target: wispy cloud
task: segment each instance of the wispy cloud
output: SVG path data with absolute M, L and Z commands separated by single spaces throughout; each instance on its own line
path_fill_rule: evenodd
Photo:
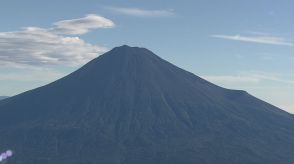
M 294 96 L 292 91 L 294 87 L 294 78 L 293 74 L 289 73 L 277 73 L 258 71 L 247 71 L 245 72 L 240 72 L 235 74 L 215 75 L 211 75 L 201 76 L 203 78 L 222 86 L 226 88 L 235 89 L 242 89 L 247 91 L 252 94 L 280 107 L 281 109 L 285 109 L 289 112 L 294 113 L 294 104 L 289 102 L 292 102 L 291 98 Z
M 259 83 L 260 81 L 260 79 L 252 76 L 236 75 L 206 75 L 201 77 L 205 78 L 204 79 L 217 83 Z
M 90 14 L 82 18 L 67 20 L 57 21 L 59 22 L 54 23 L 55 27 L 52 28 L 51 31 L 58 34 L 78 35 L 87 33 L 88 32 L 93 29 L 102 28 L 113 28 L 115 25 L 112 21 L 99 15 Z
M 39 67 L 35 67 L 13 68 L 2 68 L 1 66 L 0 73 L 0 94 L 5 95 L 12 96 L 31 89 L 41 86 L 45 85 L 60 78 L 65 76 L 68 72 L 63 72 L 59 70 L 53 68 Z
M 245 83 L 250 84 L 248 83 L 254 84 L 258 84 L 264 81 L 268 81 L 286 84 L 294 84 L 294 80 L 290 80 L 294 77 L 290 78 L 284 78 L 278 75 L 277 75 L 270 73 L 260 72 L 256 71 L 258 72 L 242 72 L 236 75 L 210 75 L 202 76 L 203 78 L 213 82 L 220 83 Z
M 16 70 L 13 72 L 2 73 L 0 77 L 0 82 L 3 81 L 9 81 L 26 82 L 41 82 L 45 83 L 49 81 L 56 80 L 64 76 L 65 74 L 52 69 L 47 69 L 43 68 L 45 69 L 30 69 L 20 70 Z
M 265 34 L 259 33 L 251 33 L 251 35 L 243 35 L 239 34 L 235 35 L 221 35 L 223 34 L 210 35 L 210 37 L 222 39 L 238 41 L 249 42 L 263 44 L 279 45 L 288 46 L 294 46 L 294 42 L 290 41 L 287 39 L 282 37 L 278 37 Z
M 110 10 L 117 13 L 127 15 L 141 17 L 165 17 L 174 15 L 174 11 L 171 9 L 167 9 L 153 10 L 149 10 L 137 8 L 133 8 L 119 7 L 106 7 L 106 9 Z
M 0 32 L 0 59 L 1 67 L 16 67 L 33 66 L 56 65 L 80 65 L 96 57 L 107 50 L 105 47 L 89 44 L 77 36 L 65 36 L 68 35 L 77 35 L 84 34 L 94 29 L 101 28 L 109 28 L 115 26 L 112 21 L 97 15 L 88 15 L 83 18 L 69 20 L 65 20 L 54 23 L 54 26 L 50 28 L 26 27 L 19 31 L 5 32 Z

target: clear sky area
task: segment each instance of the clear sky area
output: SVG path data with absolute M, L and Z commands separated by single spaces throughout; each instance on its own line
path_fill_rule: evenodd
M 293 21 L 294 15 L 294 1 L 288 0 L 275 1 L 271 0 L 187 0 L 183 1 L 177 0 L 150 0 L 146 1 L 130 0 L 120 1 L 98 0 L 52 0 L 48 1 L 42 0 L 1 0 L 0 5 L 0 96 L 12 96 L 20 93 L 46 84 L 64 76 L 77 69 L 87 62 L 116 46 L 126 45 L 144 47 L 174 64 L 216 84 L 226 88 L 244 90 L 255 96 L 294 114 L 294 25 Z

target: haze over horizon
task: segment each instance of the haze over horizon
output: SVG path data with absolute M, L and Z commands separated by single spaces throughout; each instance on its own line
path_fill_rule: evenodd
M 294 114 L 294 65 L 294 58 L 293 54 L 294 42 L 293 24 L 290 19 L 294 17 L 293 2 L 284 0 L 284 1 L 269 2 L 265 0 L 257 1 L 229 0 L 225 3 L 216 1 L 186 1 L 185 3 L 177 1 L 143 1 L 130 0 L 122 2 L 111 2 L 104 0 L 97 2 L 89 0 L 71 2 L 54 0 L 45 2 L 30 0 L 25 1 L 3 0 L 0 6 L 0 18 L 2 22 L 0 29 L 0 96 L 11 96 L 47 84 L 72 72 L 91 60 L 116 46 L 125 45 L 144 47 L 150 49 L 164 59 L 216 84 L 227 88 L 245 90 L 251 94 L 283 109 Z

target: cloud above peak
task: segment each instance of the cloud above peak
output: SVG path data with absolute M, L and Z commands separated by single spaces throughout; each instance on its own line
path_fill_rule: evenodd
M 233 35 L 224 35 L 222 34 L 210 35 L 210 37 L 222 39 L 237 41 L 247 42 L 263 44 L 277 45 L 290 46 L 294 46 L 294 42 L 292 42 L 286 39 L 286 38 L 274 36 L 266 34 L 255 33 L 257 34 L 245 35 L 239 35 L 241 34 Z
M 90 31 L 91 30 L 99 28 L 112 28 L 116 25 L 111 20 L 101 16 L 92 14 L 89 14 L 82 18 L 68 20 L 64 20 L 60 21 L 54 23 L 55 27 L 50 30 L 58 34 L 77 35 L 84 34 Z
M 74 35 L 79 35 L 84 34 L 94 29 L 101 28 L 109 28 L 114 27 L 114 23 L 110 20 L 97 15 L 88 15 L 83 18 L 74 19 L 55 22 L 53 27 L 49 28 L 31 27 L 23 27 L 20 31 L 4 32 L 0 32 L 0 59 L 1 67 L 15 67 L 13 68 L 28 66 L 33 66 L 37 67 L 49 65 L 57 65 L 70 66 L 81 65 L 103 53 L 108 50 L 105 47 L 91 44 L 86 42 L 79 37 Z
M 118 7 L 106 7 L 106 9 L 107 9 L 114 12 L 121 14 L 132 16 L 141 17 L 166 17 L 174 15 L 174 11 L 171 9 L 167 9 L 153 10 L 149 10 L 137 8 Z

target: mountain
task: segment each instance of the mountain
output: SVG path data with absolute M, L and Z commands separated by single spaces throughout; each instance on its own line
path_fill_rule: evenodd
M 9 98 L 0 102 L 0 151 L 13 150 L 14 156 L 6 161 L 9 164 L 122 164 L 234 164 L 240 163 L 253 164 L 294 164 L 294 116 L 288 113 L 256 98 L 244 91 L 226 89 L 213 84 L 162 59 L 150 51 L 144 48 L 122 46 L 117 47 L 93 60 L 78 70 L 65 77 L 50 84 Z
M 0 100 L 1 100 L 9 97 L 6 96 L 0 96 Z

